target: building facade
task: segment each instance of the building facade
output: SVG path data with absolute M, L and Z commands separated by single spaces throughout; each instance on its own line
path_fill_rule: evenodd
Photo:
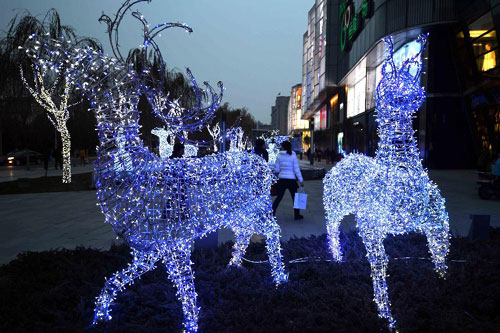
M 275 101 L 275 105 L 271 109 L 271 124 L 273 129 L 278 129 L 281 135 L 288 135 L 288 107 L 290 96 L 277 96 Z
M 427 91 L 427 98 L 414 122 L 422 159 L 427 167 L 438 168 L 481 168 L 496 154 L 500 153 L 500 86 L 498 60 L 498 42 L 497 29 L 500 25 L 500 0 L 323 0 L 318 0 L 308 14 L 309 21 L 308 30 L 304 36 L 303 85 L 309 84 L 311 88 L 303 89 L 302 104 L 304 119 L 314 119 L 315 129 L 326 132 L 326 143 L 333 149 L 343 149 L 373 155 L 376 149 L 378 140 L 375 120 L 375 90 L 381 76 L 380 71 L 384 56 L 382 37 L 393 36 L 396 61 L 401 62 L 407 57 L 419 51 L 414 40 L 420 33 L 429 33 L 429 41 L 424 54 L 424 74 L 421 80 Z
M 288 106 L 288 130 L 287 134 L 294 138 L 293 142 L 300 146 L 300 150 L 298 146 L 295 150 L 300 151 L 306 151 L 309 147 L 310 138 L 309 121 L 302 119 L 302 105 L 301 101 L 302 97 L 302 84 L 298 84 L 292 87 L 291 92 L 290 98 Z

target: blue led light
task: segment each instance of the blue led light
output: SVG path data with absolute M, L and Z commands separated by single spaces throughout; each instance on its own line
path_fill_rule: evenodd
M 277 285 L 288 280 L 280 249 L 280 228 L 272 213 L 270 187 L 275 178 L 266 162 L 254 154 L 243 151 L 244 142 L 241 129 L 235 129 L 233 134 L 234 148 L 227 152 L 198 158 L 165 158 L 166 146 L 161 148 L 161 157 L 149 151 L 140 138 L 140 112 L 137 108 L 140 96 L 145 94 L 152 105 L 154 113 L 163 121 L 170 134 L 178 135 L 184 142 L 188 142 L 187 133 L 207 127 L 220 104 L 222 93 L 218 94 L 206 83 L 211 99 L 209 105 L 205 106 L 200 96 L 202 92 L 192 74 L 187 70 L 198 103 L 190 110 L 182 108 L 177 100 L 169 100 L 161 85 L 136 72 L 119 57 L 118 38 L 111 38 L 115 58 L 107 57 L 89 47 L 80 48 L 65 41 L 52 40 L 45 36 L 33 35 L 25 46 L 26 52 L 38 66 L 67 66 L 66 81 L 77 87 L 89 99 L 96 118 L 99 143 L 95 165 L 95 172 L 98 203 L 104 215 L 116 234 L 131 246 L 133 257 L 132 262 L 107 280 L 96 301 L 94 324 L 111 319 L 111 306 L 118 294 L 143 274 L 156 268 L 157 262 L 162 261 L 170 278 L 177 289 L 177 295 L 182 304 L 185 331 L 197 332 L 199 309 L 196 304 L 196 295 L 190 257 L 193 241 L 223 227 L 233 230 L 236 239 L 230 265 L 239 266 L 252 235 L 256 233 L 265 236 L 273 280 Z M 118 23 L 131 5 L 145 0 L 128 1 L 121 7 L 114 21 L 104 15 L 101 19 L 108 23 L 110 35 L 117 35 Z M 154 44 L 154 35 L 145 27 L 145 46 Z M 197 146 L 186 149 L 187 155 L 197 155 Z M 210 132 L 219 137 L 220 131 L 215 128 Z M 179 24 L 165 24 L 160 27 L 167 28 Z M 135 11 L 134 16 L 143 18 Z
M 382 69 L 382 78 L 377 88 L 376 106 L 379 141 L 375 159 L 361 154 L 349 154 L 328 172 L 324 180 L 324 191 L 323 200 L 326 213 L 329 247 L 335 260 L 342 261 L 342 252 L 339 240 L 339 226 L 344 216 L 351 214 L 355 215 L 359 232 L 367 251 L 367 257 L 371 266 L 375 300 L 380 317 L 387 319 L 391 328 L 395 328 L 396 322 L 391 313 L 386 282 L 388 260 L 383 244 L 384 239 L 389 235 L 397 235 L 409 232 L 418 232 L 426 235 L 429 249 L 436 271 L 443 277 L 447 268 L 445 261 L 449 246 L 449 232 L 448 215 L 445 209 L 445 201 L 441 196 L 438 187 L 429 180 L 427 171 L 421 164 L 412 126 L 414 115 L 425 99 L 425 92 L 420 83 L 422 64 L 421 56 L 428 36 L 424 33 L 415 41 L 420 45 L 419 51 L 409 56 L 398 66 L 394 63 L 392 37 L 384 39 L 387 51 L 387 56 Z

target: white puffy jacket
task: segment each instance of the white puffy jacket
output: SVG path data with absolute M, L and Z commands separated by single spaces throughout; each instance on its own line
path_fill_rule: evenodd
M 298 160 L 296 154 L 292 150 L 292 154 L 290 155 L 285 151 L 280 151 L 276 161 L 275 168 L 276 173 L 278 173 L 278 178 L 285 179 L 298 179 L 300 183 L 304 181 L 301 173 Z

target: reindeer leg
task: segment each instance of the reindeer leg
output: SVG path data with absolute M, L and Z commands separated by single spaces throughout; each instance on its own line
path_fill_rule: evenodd
M 233 254 L 231 259 L 228 265 L 241 266 L 242 258 L 245 253 L 250 241 L 252 234 L 253 236 L 253 232 L 246 229 L 233 228 L 235 235 L 235 243 L 233 247 Z
M 449 230 L 448 215 L 445 209 L 444 201 L 438 192 L 432 194 L 430 202 L 431 206 L 430 210 L 431 214 L 430 219 L 424 227 L 429 249 L 436 271 L 442 279 L 444 278 L 446 270 L 447 270 L 446 259 L 449 249 Z
M 329 248 L 335 261 L 340 262 L 342 261 L 342 250 L 340 242 L 340 225 L 342 220 L 345 215 L 343 213 L 328 209 L 327 212 L 327 235 Z
M 271 266 L 272 276 L 277 286 L 282 283 L 288 281 L 288 274 L 285 269 L 281 252 L 280 237 L 280 228 L 275 218 L 270 214 L 269 214 L 267 218 L 267 223 L 265 223 L 264 230 L 262 230 L 262 234 L 266 237 L 266 245 L 269 259 Z
M 169 277 L 177 289 L 177 297 L 182 302 L 182 306 L 184 317 L 184 326 L 187 332 L 198 332 L 198 319 L 199 309 L 196 304 L 197 296 L 194 283 L 194 277 L 191 266 L 192 263 L 190 259 L 191 249 L 191 243 L 183 243 L 167 251 L 166 255 L 163 259 Z
M 359 220 L 361 227 L 361 236 L 367 251 L 367 255 L 371 268 L 371 275 L 373 282 L 375 300 L 379 313 L 379 317 L 387 319 L 389 322 L 389 328 L 394 330 L 396 322 L 392 316 L 390 308 L 390 303 L 388 295 L 388 291 L 386 281 L 386 273 L 388 264 L 388 260 L 383 243 L 385 237 L 373 230 L 370 226 L 363 228 L 367 223 Z
M 156 264 L 163 254 L 161 251 L 156 251 L 148 254 L 139 251 L 133 250 L 133 261 L 123 270 L 115 273 L 111 278 L 106 281 L 105 285 L 100 294 L 97 298 L 93 323 L 92 325 L 96 325 L 99 321 L 108 321 L 112 318 L 110 314 L 111 310 L 110 307 L 116 298 L 118 293 L 124 290 L 126 286 L 132 284 L 134 280 L 147 272 L 156 268 Z

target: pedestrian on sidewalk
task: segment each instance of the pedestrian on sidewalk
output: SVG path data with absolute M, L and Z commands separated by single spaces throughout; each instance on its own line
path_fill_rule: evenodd
M 261 156 L 267 163 L 269 161 L 269 157 L 268 153 L 266 149 L 265 141 L 262 139 L 257 139 L 255 142 L 254 154 Z
M 44 150 L 43 159 L 45 173 L 45 177 L 47 177 L 48 167 L 51 153 L 50 148 L 47 148 Z
M 319 147 L 315 150 L 315 154 L 317 158 L 318 163 L 319 162 L 321 162 L 322 155 L 322 151 Z
M 86 163 L 86 156 L 85 149 L 81 148 L 79 152 L 80 161 L 80 165 L 85 165 Z
M 331 153 L 329 148 L 328 147 L 325 151 L 325 163 L 328 164 L 329 164 L 331 156 Z
M 298 189 L 297 180 L 299 181 L 301 187 L 304 187 L 304 184 L 296 154 L 292 150 L 291 144 L 288 140 L 282 143 L 282 150 L 278 155 L 275 168 L 276 173 L 278 173 L 277 192 L 277 196 L 273 204 L 273 212 L 276 216 L 276 211 L 285 193 L 286 189 L 288 189 L 291 195 L 293 201 L 296 193 Z M 303 219 L 299 209 L 294 209 L 294 217 L 296 220 Z

